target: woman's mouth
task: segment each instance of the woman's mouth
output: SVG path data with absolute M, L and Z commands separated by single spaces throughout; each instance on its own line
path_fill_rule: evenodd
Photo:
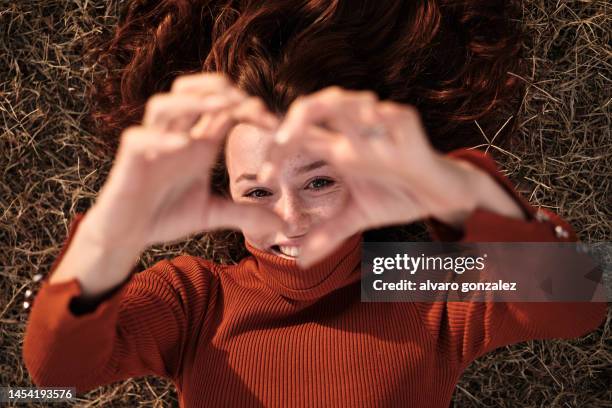
M 295 246 L 284 246 L 274 245 L 270 248 L 278 255 L 283 255 L 287 257 L 293 258 L 297 258 L 299 255 L 299 247 Z

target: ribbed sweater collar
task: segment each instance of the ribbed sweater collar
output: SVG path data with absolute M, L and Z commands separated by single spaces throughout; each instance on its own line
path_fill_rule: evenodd
M 254 247 L 245 239 L 245 245 L 247 249 L 253 256 L 257 265 L 255 273 L 262 281 L 274 291 L 287 298 L 298 300 L 312 300 L 320 298 L 334 290 L 359 280 L 361 275 L 360 271 L 362 232 L 348 238 L 330 255 L 307 269 L 301 269 L 295 260 L 283 258 Z

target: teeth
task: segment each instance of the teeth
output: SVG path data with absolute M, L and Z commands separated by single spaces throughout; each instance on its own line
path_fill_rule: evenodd
M 286 255 L 289 256 L 294 257 L 298 257 L 299 255 L 299 248 L 297 247 L 279 246 L 281 252 Z

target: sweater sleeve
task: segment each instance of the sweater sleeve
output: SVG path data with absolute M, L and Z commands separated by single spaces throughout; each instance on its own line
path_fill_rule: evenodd
M 49 284 L 48 278 L 55 271 L 69 244 L 83 215 L 79 213 L 72 222 L 69 235 L 34 300 L 26 328 L 22 352 L 25 365 L 35 385 L 76 387 L 76 392 L 81 393 L 120 380 L 147 375 L 155 375 L 176 380 L 181 372 L 183 355 L 196 321 L 205 311 L 213 278 L 212 270 L 191 256 L 179 256 L 170 261 L 163 260 L 140 273 L 133 273 L 123 282 L 92 304 L 87 305 L 79 301 L 81 287 L 77 278 L 64 282 Z
M 583 335 L 597 328 L 605 318 L 608 304 L 604 302 L 431 302 L 416 304 L 441 353 L 445 353 L 448 358 L 464 366 L 479 356 L 498 347 L 532 339 L 571 338 Z M 556 214 L 548 210 L 536 209 L 514 189 L 511 181 L 499 171 L 495 162 L 485 153 L 475 150 L 459 149 L 448 154 L 452 157 L 467 160 L 492 176 L 514 199 L 524 211 L 527 220 L 513 219 L 479 208 L 474 211 L 465 222 L 463 231 L 458 231 L 434 219 L 427 219 L 426 225 L 434 241 L 472 242 L 571 242 L 577 240 L 575 232 L 569 224 Z

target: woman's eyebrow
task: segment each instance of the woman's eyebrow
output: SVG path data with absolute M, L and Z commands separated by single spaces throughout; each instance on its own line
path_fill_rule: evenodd
M 318 160 L 303 166 L 299 167 L 296 171 L 297 174 L 305 173 L 327 165 L 329 164 L 324 160 Z M 257 175 L 250 173 L 243 173 L 235 179 L 235 184 L 242 180 L 257 180 Z
M 322 160 L 317 160 L 319 161 L 316 161 L 298 168 L 296 171 L 297 174 L 300 174 L 308 172 L 327 165 L 328 164 L 326 161 Z

